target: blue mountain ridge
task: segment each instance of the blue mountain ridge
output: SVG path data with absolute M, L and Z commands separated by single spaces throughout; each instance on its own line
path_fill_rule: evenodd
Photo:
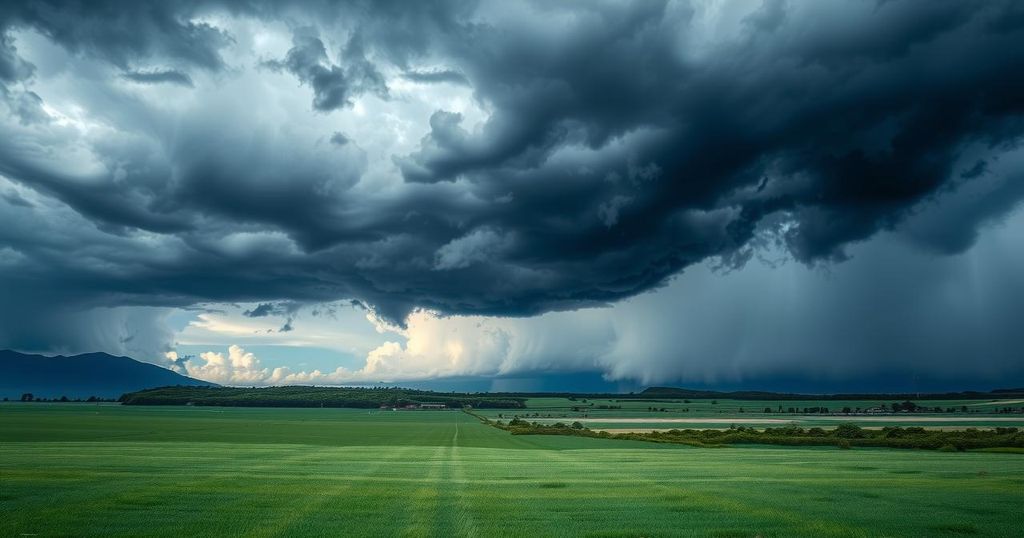
M 216 386 L 216 384 L 184 376 L 165 368 L 122 356 L 115 356 L 104 353 L 89 353 L 71 356 L 47 356 L 21 353 L 9 350 L 0 350 L 0 398 L 19 399 L 23 393 L 50 399 L 65 396 L 71 399 L 83 399 L 93 396 L 100 398 L 117 398 L 125 393 L 156 387 L 180 385 L 189 386 Z

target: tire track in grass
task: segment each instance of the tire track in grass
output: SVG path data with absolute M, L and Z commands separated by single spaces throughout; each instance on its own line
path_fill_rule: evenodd
M 431 454 L 429 472 L 411 498 L 413 509 L 409 512 L 413 520 L 404 528 L 403 536 L 477 536 L 476 525 L 467 502 L 459 443 L 460 429 L 457 414 L 451 438 L 448 442 L 440 445 Z
M 433 523 L 432 536 L 456 536 L 458 527 L 459 515 L 456 499 L 459 493 L 454 487 L 452 468 L 454 446 L 458 441 L 458 424 L 456 423 L 453 435 L 449 443 L 442 445 L 441 459 L 438 463 L 439 474 L 433 485 L 438 494 Z
M 446 458 L 446 444 L 439 444 L 430 455 L 419 467 L 425 471 L 424 476 L 416 481 L 420 485 L 404 500 L 408 509 L 405 513 L 407 521 L 401 533 L 402 536 L 419 537 L 435 535 L 434 529 L 437 523 L 437 518 L 440 512 L 440 499 L 441 495 L 440 486 L 442 475 L 442 467 Z M 457 430 L 453 435 L 453 443 L 457 438 Z
M 408 513 L 412 520 L 403 530 L 402 535 L 412 537 L 433 536 L 432 530 L 439 508 L 439 500 L 440 492 L 438 487 L 441 477 L 441 468 L 445 453 L 445 446 L 441 445 L 436 447 L 429 460 L 429 470 L 420 487 L 415 490 L 408 500 L 410 509 Z
M 463 447 L 459 446 L 459 417 L 456 417 L 455 430 L 445 463 L 447 471 L 447 476 L 443 476 L 445 484 L 450 485 L 446 489 L 454 494 L 447 497 L 449 501 L 442 509 L 452 514 L 454 519 L 453 529 L 456 536 L 478 536 L 478 531 L 469 497 L 466 490 L 468 486 L 465 475 L 463 456 Z

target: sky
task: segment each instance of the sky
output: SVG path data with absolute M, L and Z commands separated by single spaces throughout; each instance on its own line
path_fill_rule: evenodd
M 745 1 L 519 2 L 42 1 L 5 3 L 0 14 L 0 347 L 49 355 L 103 351 L 160 365 L 194 377 L 230 385 L 390 383 L 469 390 L 636 390 L 649 385 L 813 391 L 985 389 L 1024 385 L 1024 69 L 1024 4 L 1011 0 Z

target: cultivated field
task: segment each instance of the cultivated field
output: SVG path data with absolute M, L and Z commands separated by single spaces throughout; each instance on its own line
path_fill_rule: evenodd
M 390 412 L 338 409 L 276 409 L 176 407 L 129 407 L 110 405 L 0 404 L 0 536 L 22 536 L 362 535 L 453 536 L 493 535 L 695 536 L 1019 536 L 1024 504 L 1024 456 L 1019 454 L 955 453 L 911 450 L 753 447 L 710 449 L 564 436 L 512 436 L 459 411 Z

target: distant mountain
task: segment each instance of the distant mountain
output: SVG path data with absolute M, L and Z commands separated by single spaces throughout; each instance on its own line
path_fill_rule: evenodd
M 91 353 L 72 356 L 61 356 L 49 357 L 40 355 L 24 354 L 8 350 L 0 350 L 0 398 L 18 399 L 24 393 L 32 393 L 35 397 L 56 398 L 63 396 L 73 399 L 94 396 L 104 398 L 117 398 L 123 394 L 150 388 L 179 385 L 188 386 L 217 386 L 212 383 L 180 375 L 168 369 L 122 356 L 114 356 L 104 353 Z

